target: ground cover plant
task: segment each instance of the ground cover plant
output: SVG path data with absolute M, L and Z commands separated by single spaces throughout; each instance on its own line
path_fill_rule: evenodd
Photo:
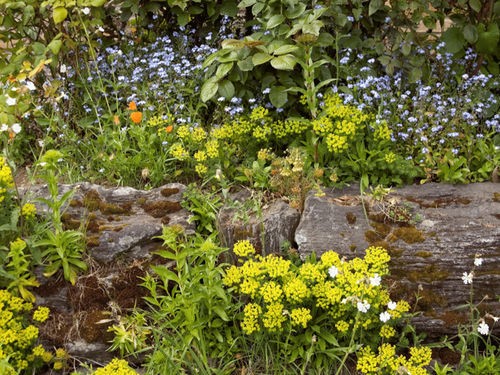
M 155 254 L 165 262 L 154 266 L 141 283 L 148 292 L 148 309 L 133 309 L 110 328 L 115 338 L 109 346 L 118 357 L 102 368 L 82 363 L 80 373 L 136 373 L 124 359 L 131 357 L 146 373 L 233 373 L 494 374 L 500 372 L 498 341 L 491 333 L 499 317 L 482 315 L 470 300 L 470 325 L 460 327 L 457 337 L 427 346 L 409 323 L 410 307 L 406 301 L 393 301 L 382 281 L 388 272 L 389 255 L 383 248 L 369 247 L 364 258 L 344 259 L 332 251 L 303 261 L 290 254 L 260 256 L 247 240 L 229 251 L 218 246 L 216 212 L 239 186 L 257 191 L 255 205 L 279 196 L 301 211 L 308 191 L 356 183 L 363 195 L 368 188 L 426 182 L 463 183 L 498 180 L 500 161 L 500 30 L 500 0 L 452 1 L 399 0 L 313 1 L 294 0 L 152 1 L 0 1 L 0 268 L 1 304 L 0 367 L 7 373 L 27 373 L 50 368 L 54 371 L 71 372 L 68 353 L 38 346 L 36 322 L 42 323 L 49 311 L 39 306 L 29 318 L 38 281 L 34 270 L 40 266 L 45 277 L 61 277 L 73 284 L 89 267 L 85 252 L 84 228 L 65 229 L 60 219 L 73 191 L 61 194 L 59 183 L 85 181 L 150 189 L 168 182 L 191 183 L 182 206 L 191 210 L 199 233 L 191 238 L 175 227 L 163 228 L 164 249 Z M 19 170 L 26 170 L 30 178 L 47 184 L 49 199 L 34 201 L 20 192 L 15 178 Z M 458 363 L 431 363 L 431 347 L 440 345 L 461 354 Z M 463 283 L 472 287 L 474 270 L 463 274 Z M 476 257 L 474 267 L 480 267 L 482 260 Z

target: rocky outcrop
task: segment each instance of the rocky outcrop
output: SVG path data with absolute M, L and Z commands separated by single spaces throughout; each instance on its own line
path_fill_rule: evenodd
M 448 334 L 455 331 L 457 324 L 469 321 L 468 310 L 456 308 L 470 301 L 471 285 L 464 285 L 462 278 L 464 272 L 473 272 L 473 287 L 474 299 L 482 313 L 498 314 L 500 307 L 498 296 L 500 292 L 500 277 L 498 273 L 500 262 L 500 186 L 492 183 L 462 185 L 430 184 L 410 186 L 395 190 L 382 202 L 369 204 L 366 200 L 366 216 L 358 189 L 327 190 L 322 198 L 312 194 L 307 197 L 300 223 L 295 233 L 295 239 L 300 255 L 304 257 L 313 252 L 319 254 L 330 248 L 349 258 L 363 255 L 367 245 L 384 246 L 391 255 L 391 277 L 388 283 L 393 295 L 414 302 L 423 314 L 414 320 L 418 328 L 432 334 Z M 482 266 L 473 266 L 476 256 L 483 259 Z

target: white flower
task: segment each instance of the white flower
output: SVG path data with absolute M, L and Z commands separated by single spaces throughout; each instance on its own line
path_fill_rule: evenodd
M 366 313 L 370 308 L 370 304 L 365 300 L 361 301 L 363 302 L 359 301 L 357 303 L 357 308 L 359 312 Z
M 25 87 L 29 89 L 27 90 L 34 91 L 36 90 L 36 87 L 33 82 L 29 81 L 28 80 L 25 86 Z
M 11 128 L 14 133 L 17 134 L 21 132 L 22 128 L 20 125 L 21 124 L 16 123 L 14 124 L 13 124 Z
M 103 27 L 101 26 L 99 26 L 98 29 L 98 31 L 103 32 L 105 31 Z
M 39 147 L 43 148 L 45 144 L 43 140 L 39 139 L 38 142 Z
M 16 98 L 13 98 L 8 95 L 6 95 L 7 99 L 6 100 L 6 104 L 10 106 L 14 106 L 17 102 Z
M 387 306 L 388 306 L 389 311 L 390 310 L 394 310 L 397 306 L 397 303 L 392 301 L 390 301 Z
M 333 266 L 332 266 L 328 269 L 328 273 L 331 278 L 335 278 L 337 276 L 338 272 L 338 271 L 337 267 Z
M 0 128 L 0 132 L 4 132 L 8 130 L 8 125 L 6 124 L 2 124 Z
M 474 260 L 474 265 L 478 267 L 482 265 L 483 261 L 483 258 L 477 257 Z
M 65 74 L 67 72 L 67 68 L 65 64 L 61 64 L 60 68 L 60 72 L 61 74 Z
M 467 285 L 468 284 L 472 284 L 473 278 L 473 272 L 470 273 L 464 272 L 462 277 L 463 283 Z
M 478 332 L 483 335 L 488 335 L 489 331 L 489 326 L 483 320 L 478 326 Z
M 90 8 L 86 7 L 82 9 L 82 13 L 84 13 L 86 15 L 90 14 Z
M 384 323 L 385 323 L 391 319 L 391 316 L 389 312 L 385 311 L 385 312 L 380 313 L 380 321 Z
M 381 277 L 377 274 L 376 274 L 372 277 L 370 277 L 370 284 L 373 286 L 380 286 L 381 281 Z

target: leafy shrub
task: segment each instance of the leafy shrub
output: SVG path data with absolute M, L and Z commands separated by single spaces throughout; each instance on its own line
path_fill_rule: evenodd
M 388 292 L 381 284 L 382 277 L 387 275 L 390 257 L 384 249 L 377 247 L 368 247 L 364 259 L 356 258 L 348 261 L 332 251 L 325 252 L 318 261 L 313 257 L 298 265 L 272 254 L 265 256 L 255 255 L 255 250 L 249 241 L 240 241 L 235 244 L 233 251 L 240 258 L 241 266 L 233 265 L 226 270 L 224 283 L 234 295 L 240 296 L 245 303 L 240 323 L 242 331 L 253 338 L 255 345 L 271 345 L 274 355 L 288 359 L 291 363 L 297 361 L 317 369 L 326 368 L 333 358 L 339 367 L 343 366 L 348 355 L 361 346 L 372 347 L 378 345 L 380 339 L 389 340 L 397 334 L 394 328 L 410 307 L 406 301 L 392 302 Z
M 2 374 L 27 374 L 32 373 L 51 363 L 56 370 L 62 368 L 62 362 L 50 352 L 46 351 L 41 345 L 36 345 L 39 331 L 36 325 L 45 321 L 48 317 L 49 313 L 49 309 L 45 307 L 39 307 L 33 311 L 33 306 L 30 302 L 26 302 L 21 298 L 14 296 L 4 289 L 0 289 L 0 318 L 2 322 L 0 326 L 0 367 L 2 370 Z

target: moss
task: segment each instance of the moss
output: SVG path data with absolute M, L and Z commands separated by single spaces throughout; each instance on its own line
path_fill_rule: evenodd
M 70 207 L 77 208 L 82 207 L 83 205 L 82 201 L 81 201 L 77 199 L 72 199 L 71 201 L 70 199 L 69 205 Z
M 442 307 L 446 307 L 448 304 L 447 299 L 443 296 L 433 291 L 429 287 L 425 287 L 418 291 L 418 309 L 425 312 L 429 312 L 435 309 L 437 306 Z
M 431 252 L 427 251 L 417 251 L 415 254 L 415 256 L 423 258 L 428 258 L 432 256 L 433 254 Z
M 165 188 L 161 190 L 161 195 L 165 197 L 168 197 L 179 192 L 179 189 L 177 188 Z
M 449 275 L 449 272 L 441 268 L 434 264 L 432 264 L 424 267 L 420 269 L 406 273 L 409 280 L 416 283 L 419 282 L 427 282 L 431 283 L 437 281 L 441 281 L 447 279 Z
M 500 220 L 500 214 L 492 214 L 495 218 Z
M 469 323 L 469 318 L 467 313 L 455 311 L 448 310 L 438 315 L 437 318 L 441 319 L 445 324 L 448 327 L 456 326 L 460 324 L 461 325 Z
M 100 240 L 98 235 L 93 235 L 91 236 L 87 236 L 86 241 L 86 243 L 87 247 L 91 248 L 94 247 L 98 247 L 100 244 Z
M 457 205 L 461 204 L 462 205 L 466 205 L 470 204 L 471 200 L 467 198 L 463 197 L 444 197 L 436 199 L 432 201 L 417 198 L 410 196 L 405 198 L 408 199 L 406 200 L 419 204 L 420 208 L 441 208 L 446 207 L 453 204 Z
M 346 218 L 347 222 L 351 225 L 355 224 L 357 219 L 356 215 L 352 212 L 347 212 L 346 214 Z
M 494 192 L 493 195 L 493 201 L 496 202 L 500 202 L 500 192 Z
M 100 210 L 102 214 L 107 215 L 129 215 L 133 212 L 131 210 L 132 204 L 130 203 L 116 204 L 104 202 L 100 201 L 102 202 L 99 205 L 99 210 Z
M 385 247 L 381 244 L 379 245 L 373 245 L 376 246 L 381 246 L 385 248 L 390 256 L 392 257 L 390 258 L 397 258 L 401 257 L 404 251 L 403 249 L 394 247 L 395 246 L 390 246 L 386 245 Z M 383 243 L 387 244 L 386 242 Z
M 96 190 L 92 189 L 93 190 L 90 190 L 86 193 L 85 194 L 83 198 L 83 206 L 89 210 L 90 211 L 94 211 L 98 210 L 102 200 L 99 194 Z
M 390 242 L 394 242 L 400 239 L 409 244 L 420 243 L 425 241 L 425 237 L 422 231 L 419 230 L 413 226 L 402 226 L 393 230 L 388 239 Z
M 385 224 L 387 223 L 377 222 L 373 222 L 371 223 L 370 223 L 373 229 L 379 234 L 385 236 L 389 235 L 392 229 L 391 225 Z
M 61 220 L 64 226 L 64 229 L 69 230 L 76 230 L 80 228 L 81 224 L 80 220 L 75 219 L 72 215 L 66 212 L 61 215 Z
M 371 245 L 372 245 L 376 242 L 378 242 L 384 240 L 386 236 L 381 234 L 376 231 L 373 230 L 369 230 L 365 232 L 365 238 L 367 242 Z
M 160 218 L 165 216 L 171 213 L 176 212 L 182 209 L 182 208 L 179 202 L 175 202 L 166 200 L 151 202 L 146 202 L 141 206 L 144 210 L 146 212 L 151 216 L 155 218 Z
M 140 206 L 141 206 L 147 202 L 147 199 L 145 197 L 141 197 L 137 199 L 136 203 Z
M 109 313 L 104 311 L 96 310 L 91 310 L 85 314 L 85 317 L 81 326 L 80 331 L 81 336 L 86 342 L 90 343 L 102 341 L 108 341 L 113 339 L 113 335 L 111 332 L 107 332 L 108 327 L 112 324 L 109 321 Z M 100 323 L 105 320 L 109 323 Z
M 355 244 L 351 244 L 349 248 L 350 251 L 354 253 L 355 251 L 356 253 L 357 246 Z
M 164 225 L 165 225 L 169 224 L 170 220 L 171 219 L 167 216 L 165 216 L 161 219 L 161 223 Z

